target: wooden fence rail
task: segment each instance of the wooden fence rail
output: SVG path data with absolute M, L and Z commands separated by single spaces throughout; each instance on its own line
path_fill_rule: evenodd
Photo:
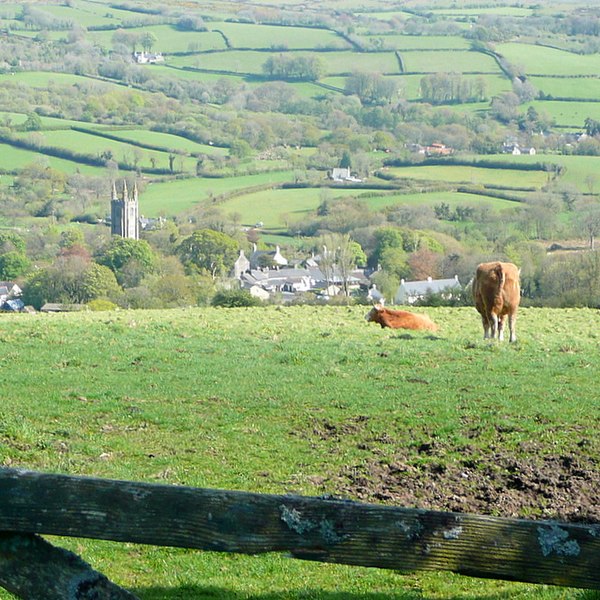
M 46 534 L 252 554 L 285 551 L 300 559 L 409 571 L 420 570 L 445 570 L 472 576 L 585 588 L 600 589 L 600 525 L 591 525 L 501 518 L 364 504 L 336 499 L 262 494 L 47 474 L 15 469 L 0 469 L 0 529 L 8 533 L 0 535 L 0 584 L 22 598 L 92 598 L 130 599 L 134 596 L 112 584 L 73 555 L 52 546 L 34 534 Z M 43 569 L 50 561 L 67 565 L 73 572 L 62 579 L 55 573 L 47 575 L 52 584 L 41 582 Z M 39 597 L 27 587 L 35 584 L 22 568 L 33 571 L 46 593 Z

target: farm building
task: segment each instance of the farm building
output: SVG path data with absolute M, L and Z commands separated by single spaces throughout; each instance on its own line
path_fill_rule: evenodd
M 461 291 L 462 287 L 458 280 L 457 275 L 454 278 L 433 280 L 430 276 L 426 280 L 414 281 L 406 281 L 402 279 L 394 297 L 395 304 L 414 304 L 415 302 L 424 298 L 429 294 L 441 294 L 448 298 L 452 298 L 453 295 Z
M 154 53 L 141 51 L 142 52 L 134 52 L 134 57 L 135 61 L 139 64 L 152 64 L 164 62 L 164 58 L 161 52 Z
M 330 179 L 336 182 L 361 182 L 363 180 L 353 175 L 352 174 L 349 167 L 337 167 L 332 169 L 329 175 Z

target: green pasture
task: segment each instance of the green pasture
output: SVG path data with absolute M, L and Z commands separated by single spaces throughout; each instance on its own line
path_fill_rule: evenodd
M 230 153 L 227 148 L 216 147 L 211 145 L 198 143 L 183 137 L 171 134 L 139 129 L 120 129 L 111 133 L 126 140 L 159 147 L 163 148 L 168 151 L 174 151 L 183 152 L 191 154 L 204 154 L 214 156 L 226 156 Z
M 98 124 L 92 124 L 87 122 L 68 119 L 63 119 L 55 117 L 39 116 L 44 129 L 69 129 L 74 126 L 88 127 L 100 130 L 104 128 L 105 126 Z M 0 111 L 0 123 L 5 124 L 11 127 L 17 126 L 22 124 L 27 120 L 28 115 L 24 113 L 20 113 L 4 111 Z
M 377 40 L 382 43 L 384 48 L 388 49 L 409 50 L 436 50 L 440 51 L 447 50 L 467 50 L 469 47 L 469 41 L 462 37 L 458 36 L 451 36 L 433 35 L 429 36 L 421 35 L 392 34 L 390 35 L 365 35 L 364 37 L 369 41 Z
M 0 143 L 0 168 L 9 171 L 13 171 L 21 169 L 31 164 L 40 163 L 48 166 L 54 169 L 70 174 L 77 172 L 88 175 L 99 176 L 104 176 L 106 173 L 105 169 L 54 157 Z
M 424 51 L 413 51 L 401 53 L 405 71 L 409 72 L 430 73 L 445 72 L 468 73 L 488 73 L 492 74 L 501 72 L 495 60 L 490 56 L 479 52 L 458 50 L 449 52 L 439 52 L 423 50 Z
M 422 180 L 439 181 L 480 185 L 492 185 L 512 187 L 533 187 L 540 188 L 547 182 L 548 173 L 540 171 L 524 171 L 505 169 L 498 169 L 472 166 L 452 165 L 423 165 L 421 166 L 393 167 L 386 168 L 386 172 L 398 178 L 409 178 Z
M 226 51 L 203 54 L 196 54 L 188 56 L 176 56 L 168 57 L 168 64 L 178 68 L 187 67 L 191 67 L 197 69 L 206 69 L 223 71 L 233 73 L 239 73 L 262 74 L 262 66 L 269 57 L 270 53 L 255 51 Z
M 461 77 L 466 81 L 475 81 L 482 78 L 485 83 L 486 96 L 490 98 L 501 93 L 512 90 L 511 82 L 503 76 L 490 74 L 480 75 L 465 74 Z M 426 76 L 422 74 L 409 75 L 388 76 L 398 83 L 401 96 L 409 100 L 421 100 L 421 80 Z M 457 109 L 459 104 L 452 107 Z M 322 80 L 325 82 L 330 80 Z
M 39 30 L 33 29 L 18 29 L 22 24 L 20 21 L 15 21 L 17 29 L 10 31 L 11 36 L 22 38 L 29 38 L 33 40 L 39 37 L 43 37 L 55 42 L 59 42 L 66 41 L 70 30 L 56 30 L 44 31 L 42 34 Z
M 125 18 L 133 16 L 133 14 L 124 11 L 120 11 L 116 14 L 110 10 L 105 10 L 103 14 L 94 11 L 90 11 L 91 2 L 82 3 L 74 2 L 73 6 L 69 6 L 56 4 L 44 4 L 38 7 L 44 12 L 48 13 L 57 19 L 79 25 L 86 28 L 94 26 L 120 25 Z
M 240 191 L 257 186 L 269 186 L 288 181 L 293 181 L 293 171 L 279 171 L 233 177 L 180 179 L 163 182 L 150 182 L 140 197 L 140 212 L 148 217 L 155 217 L 161 215 L 169 217 L 182 213 L 203 201 L 212 201 L 222 195 Z M 222 206 L 218 202 L 215 206 Z
M 36 88 L 48 88 L 54 85 L 73 86 L 81 85 L 86 86 L 96 86 L 101 90 L 105 90 L 114 88 L 115 84 L 83 76 L 66 73 L 43 71 L 29 71 L 27 72 L 20 72 L 0 74 L 0 83 L 24 84 Z
M 560 178 L 560 182 L 572 184 L 578 187 L 581 192 L 589 193 L 589 183 L 595 184 L 594 193 L 600 192 L 600 177 L 599 173 L 600 157 L 591 156 L 559 155 L 548 154 L 531 156 L 527 155 L 514 156 L 509 154 L 489 155 L 489 160 L 501 160 L 508 163 L 514 162 L 527 163 L 532 163 L 541 162 L 560 165 L 564 167 L 564 172 Z M 472 158 L 481 158 L 473 156 Z
M 382 192 L 374 190 L 350 190 L 335 188 L 305 188 L 301 189 L 275 189 L 249 193 L 235 197 L 220 204 L 220 208 L 227 214 L 238 214 L 241 224 L 251 226 L 261 221 L 265 230 L 286 228 L 292 223 L 297 222 L 315 211 L 325 197 L 329 199 L 344 198 L 356 198 L 373 210 L 380 210 L 391 206 L 408 205 L 423 205 L 432 206 L 444 202 L 452 206 L 486 206 L 494 210 L 516 207 L 514 202 L 484 196 L 454 192 L 438 192 L 403 194 L 391 192 Z
M 334 32 L 322 29 L 317 29 L 302 27 L 264 25 L 226 22 L 218 23 L 210 22 L 211 31 L 222 31 L 233 48 L 264 49 L 305 49 L 336 48 L 341 49 L 350 48 L 350 44 Z
M 323 194 L 332 199 L 353 196 L 352 190 L 312 188 L 303 188 L 301 189 L 273 189 L 241 195 L 222 203 L 218 206 L 227 214 L 237 213 L 240 217 L 240 222 L 245 225 L 251 226 L 258 222 L 263 222 L 264 229 L 277 229 L 285 226 L 287 222 L 297 221 L 316 209 L 323 200 Z
M 291 52 L 284 52 L 287 58 L 295 55 L 315 57 L 319 60 L 326 75 L 363 71 L 385 73 L 399 73 L 399 67 L 398 62 L 393 52 L 375 53 L 334 52 L 307 52 L 301 51 L 297 53 Z M 272 53 L 255 51 L 232 50 L 221 52 L 180 57 L 168 57 L 168 63 L 174 66 L 225 71 L 232 73 L 248 73 L 256 75 L 263 75 L 262 67 L 269 57 L 279 55 L 276 51 Z
M 515 66 L 519 67 L 528 75 L 561 75 L 570 76 L 585 75 L 596 76 L 600 71 L 600 55 L 596 54 L 590 55 L 578 55 L 566 51 L 539 45 L 512 42 L 496 44 L 496 50 Z
M 135 32 L 144 33 L 150 33 L 154 34 L 157 41 L 152 49 L 167 54 L 178 52 L 194 52 L 212 50 L 221 50 L 227 48 L 222 35 L 215 31 L 195 32 L 179 31 L 176 27 L 169 25 L 153 25 L 140 28 L 136 28 Z M 105 48 L 111 48 L 114 31 L 92 31 L 87 34 L 98 44 Z
M 565 127 L 570 127 L 576 129 L 583 129 L 584 125 L 585 119 L 589 117 L 596 120 L 600 120 L 600 97 L 598 102 L 590 102 L 538 100 L 523 105 L 523 110 L 532 105 L 538 112 L 548 114 L 554 121 L 556 126 Z
M 510 201 L 492 197 L 486 195 L 482 189 L 482 195 L 471 194 L 460 192 L 431 192 L 403 194 L 396 194 L 392 193 L 380 196 L 368 197 L 359 195 L 358 198 L 363 200 L 374 210 L 403 205 L 412 206 L 434 206 L 441 203 L 447 203 L 452 209 L 458 206 L 467 207 L 480 208 L 485 207 L 497 211 L 508 209 L 514 209 L 517 205 L 514 201 Z
M 528 81 L 538 90 L 544 94 L 559 98 L 568 98 L 596 100 L 600 99 L 600 79 L 593 77 L 578 77 L 574 78 L 560 77 L 534 77 L 528 77 Z
M 168 66 L 151 65 L 152 73 L 160 77 L 177 78 L 181 78 L 186 80 L 199 81 L 209 83 L 216 83 L 220 81 L 229 82 L 239 85 L 243 85 L 253 88 L 269 83 L 267 80 L 253 76 L 248 77 L 231 73 L 224 74 L 220 73 L 210 73 L 194 70 L 186 70 L 183 68 L 172 68 Z M 299 96 L 305 98 L 312 98 L 331 93 L 331 90 L 327 90 L 315 83 L 309 82 L 277 82 L 283 83 L 288 86 Z
M 88 0 L 73 0 L 68 7 L 66 4 L 43 4 L 39 7 L 46 12 L 50 13 L 56 17 L 63 20 L 70 20 L 85 27 L 96 26 L 120 26 L 123 22 L 132 21 L 139 17 L 139 13 L 121 9 L 108 2 L 99 2 Z M 149 20 L 157 17 L 147 16 Z
M 13 2 L 3 2 L 0 6 L 0 18 L 4 20 L 12 20 L 21 13 L 22 7 L 21 3 Z
M 194 81 L 203 81 L 209 83 L 214 83 L 220 80 L 231 82 L 237 85 L 241 84 L 252 85 L 252 81 L 248 81 L 243 75 L 237 75 L 234 73 L 205 73 L 200 71 L 188 70 L 181 68 L 173 68 L 167 65 L 163 65 L 153 64 L 148 66 L 149 71 L 153 77 L 179 78 Z M 195 68 L 195 61 L 190 57 L 190 66 Z M 171 65 L 172 56 L 168 58 L 169 65 Z M 262 81 L 254 83 L 262 83 Z
M 169 169 L 169 152 L 166 152 L 144 149 L 122 142 L 73 130 L 55 130 L 41 133 L 43 141 L 42 152 L 44 145 L 53 147 L 64 148 L 71 151 L 96 157 L 107 151 L 111 151 L 114 160 L 132 165 L 137 164 L 141 169 L 154 168 Z M 179 171 L 195 172 L 196 164 L 196 159 L 178 154 L 174 163 L 174 170 Z M 22 137 L 26 137 L 30 134 L 21 134 Z
M 426 11 L 440 17 L 460 18 L 467 17 L 477 17 L 480 15 L 494 15 L 514 17 L 526 17 L 531 15 L 533 9 L 525 6 L 500 5 L 484 7 L 483 6 L 475 8 L 464 7 L 448 8 L 428 8 Z
M 385 330 L 364 321 L 365 307 L 266 307 L 251 309 L 193 309 L 50 315 L 0 315 L 0 334 L 6 350 L 3 354 L 0 462 L 14 468 L 146 482 L 277 494 L 330 495 L 366 502 L 448 510 L 449 490 L 439 486 L 433 505 L 424 506 L 420 495 L 406 496 L 405 502 L 378 496 L 378 486 L 388 483 L 398 494 L 415 478 L 456 471 L 453 494 L 468 493 L 471 477 L 509 478 L 511 465 L 527 464 L 528 473 L 546 461 L 561 459 L 574 470 L 555 473 L 539 485 L 568 480 L 582 462 L 598 480 L 598 429 L 597 364 L 600 324 L 598 310 L 521 309 L 518 325 L 519 340 L 516 344 L 483 342 L 475 309 L 421 309 L 441 326 L 437 335 Z M 144 600 L 246 599 L 279 600 L 594 600 L 596 592 L 469 578 L 438 572 L 413 574 L 294 560 L 276 554 L 245 556 L 78 539 L 50 539 L 76 552 L 97 569 Z M 537 504 L 518 516 L 553 518 L 556 498 L 538 493 Z M 519 500 L 528 492 L 515 486 L 506 491 Z M 361 476 L 364 482 L 360 493 L 350 484 Z M 496 514 L 493 504 L 480 508 L 481 514 Z

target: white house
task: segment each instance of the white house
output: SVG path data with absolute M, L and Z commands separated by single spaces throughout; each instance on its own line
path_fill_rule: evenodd
M 454 293 L 458 293 L 462 288 L 456 275 L 454 278 L 433 280 L 430 276 L 426 280 L 414 281 L 406 281 L 402 279 L 394 297 L 395 304 L 413 304 L 418 300 L 425 298 L 427 294 L 436 293 L 443 294 L 447 299 L 452 298 Z
M 143 52 L 134 52 L 134 58 L 138 64 L 153 64 L 161 62 L 164 62 L 164 58 L 161 52 L 154 53 L 148 52 L 141 51 Z
M 349 167 L 337 167 L 333 168 L 330 174 L 330 178 L 335 182 L 362 182 L 362 179 L 356 177 L 352 175 Z

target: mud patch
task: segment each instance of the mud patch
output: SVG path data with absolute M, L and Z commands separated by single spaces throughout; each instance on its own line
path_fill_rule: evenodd
M 448 463 L 433 460 L 415 464 L 413 457 L 396 453 L 392 461 L 372 459 L 361 464 L 345 468 L 335 478 L 336 493 L 351 496 L 365 502 L 381 502 L 410 507 L 511 517 L 542 519 L 555 519 L 572 522 L 600 523 L 600 480 L 597 461 L 589 457 L 570 454 L 539 456 L 525 459 L 497 452 L 484 461 L 468 458 Z M 422 454 L 431 454 L 431 448 L 420 447 Z

